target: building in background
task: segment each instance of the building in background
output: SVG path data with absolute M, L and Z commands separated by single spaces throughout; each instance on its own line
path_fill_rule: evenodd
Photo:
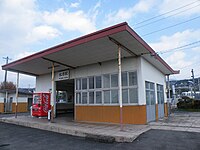
M 16 95 L 16 90 L 7 90 L 7 95 L 5 90 L 0 90 L 0 113 L 14 113 L 15 111 Z M 19 88 L 18 106 L 18 112 L 25 112 L 29 111 L 30 108 L 32 104 L 33 91 L 36 89 L 30 88 Z

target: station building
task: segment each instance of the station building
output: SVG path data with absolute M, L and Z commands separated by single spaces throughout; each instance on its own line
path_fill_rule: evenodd
M 56 113 L 57 103 L 57 94 L 60 90 L 65 92 L 65 100 L 69 102 L 74 109 L 73 120 L 77 121 L 90 122 L 121 123 L 127 124 L 145 124 L 151 121 L 154 121 L 168 115 L 166 88 L 167 90 L 166 79 L 169 75 L 179 73 L 179 71 L 175 71 L 137 34 L 126 22 L 124 22 L 75 39 L 47 49 L 37 53 L 2 66 L 3 69 L 15 72 L 36 76 L 36 92 L 51 92 L 51 103 Z

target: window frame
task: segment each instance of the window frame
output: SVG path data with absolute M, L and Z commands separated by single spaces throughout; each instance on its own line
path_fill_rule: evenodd
M 112 87 L 111 84 L 112 84 L 111 79 L 112 81 L 111 76 L 117 74 L 118 77 L 118 73 L 114 72 L 112 73 L 107 73 L 99 75 L 95 75 L 91 76 L 76 78 L 75 81 L 75 105 L 92 105 L 90 106 L 97 105 L 103 105 L 114 106 L 119 105 L 119 101 L 118 103 L 112 103 L 112 95 L 111 91 L 114 90 L 118 90 L 119 93 L 119 82 L 117 87 Z M 136 70 L 131 70 L 127 71 L 122 71 L 122 73 L 126 73 L 127 81 L 127 85 L 123 86 L 122 85 L 122 90 L 128 90 L 128 103 L 123 103 L 123 106 L 130 105 L 138 105 L 139 103 L 139 96 L 138 91 L 139 93 L 138 82 L 138 71 Z M 137 89 L 137 103 L 131 103 L 130 96 L 130 92 L 129 92 L 131 88 Z M 136 74 L 136 77 L 137 85 L 133 85 L 129 86 L 129 73 L 132 72 Z M 101 103 L 96 103 L 96 92 L 99 92 L 97 91 L 101 91 L 101 95 L 102 101 Z M 109 87 L 105 87 L 104 89 L 104 75 L 109 75 Z M 104 103 L 104 93 L 105 91 L 109 91 L 109 103 Z M 82 101 L 82 92 L 87 92 L 87 104 L 83 104 Z M 101 77 L 101 88 L 96 88 L 96 77 L 100 77 L 99 76 Z M 87 89 L 82 90 L 82 79 L 85 78 L 87 79 Z M 89 100 L 89 94 L 90 92 L 94 92 L 94 103 L 90 103 Z M 94 88 L 92 89 L 89 88 L 89 78 L 93 78 L 94 80 Z M 77 103 L 76 98 L 76 94 L 79 93 L 80 93 L 81 101 L 81 103 Z M 81 89 L 77 90 L 77 81 L 79 80 L 81 81 L 80 85 Z M 119 94 L 118 92 L 118 96 L 119 98 Z

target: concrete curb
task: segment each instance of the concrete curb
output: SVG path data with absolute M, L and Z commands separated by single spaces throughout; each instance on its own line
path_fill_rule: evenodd
M 101 142 L 109 143 L 118 142 L 132 142 L 141 134 L 149 130 L 150 129 L 149 127 L 142 130 L 133 135 L 124 136 L 123 134 L 122 136 L 116 135 L 109 135 L 98 133 L 92 133 L 85 131 L 78 130 L 74 128 L 72 129 L 65 127 L 67 128 L 62 128 L 64 127 L 57 125 L 59 124 L 48 123 L 50 124 L 44 123 L 37 123 L 35 122 L 31 123 L 26 121 L 9 118 L 0 118 L 0 122 L 3 122 L 18 125 L 33 128 L 49 131 L 70 135 L 74 136 L 83 137 L 87 139 L 96 141 Z

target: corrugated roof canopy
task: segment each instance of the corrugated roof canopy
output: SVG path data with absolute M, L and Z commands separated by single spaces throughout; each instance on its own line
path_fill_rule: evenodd
M 51 72 L 51 66 L 54 61 L 56 68 L 55 66 L 55 71 L 63 70 L 69 68 L 75 68 L 86 65 L 116 59 L 117 57 L 117 48 L 120 44 L 123 50 L 122 53 L 122 57 L 126 57 L 141 56 L 145 58 L 157 68 L 166 75 L 179 73 L 179 71 L 175 71 L 159 56 L 155 52 L 149 45 L 145 42 L 130 28 L 126 22 L 116 25 L 84 36 L 70 41 L 56 46 L 37 53 L 2 66 L 2 69 L 31 75 L 36 75 L 34 76 L 45 74 Z

